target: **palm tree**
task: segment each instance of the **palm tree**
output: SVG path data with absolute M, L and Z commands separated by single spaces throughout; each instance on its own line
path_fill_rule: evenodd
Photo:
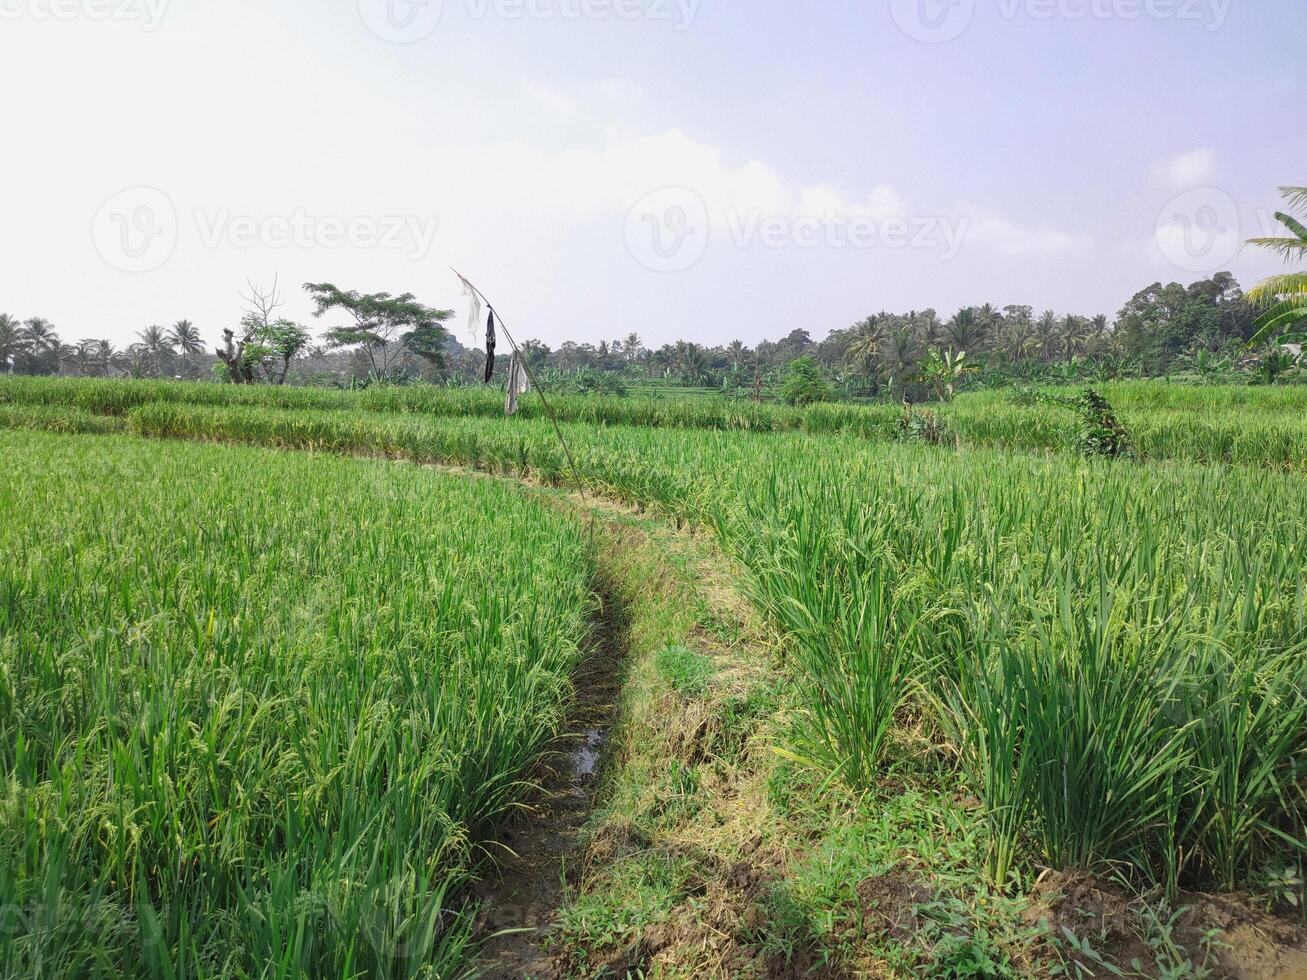
M 48 320 L 37 317 L 26 320 L 19 333 L 25 348 L 21 353 L 31 362 L 29 369 L 32 373 L 56 373 L 58 369 L 60 342 L 54 327 Z
M 891 390 L 901 385 L 903 379 L 912 369 L 916 363 L 918 346 L 917 338 L 911 327 L 907 325 L 901 326 L 895 325 L 885 332 L 877 352 L 877 358 L 884 374 L 889 377 Z
M 1062 328 L 1062 338 L 1064 346 L 1066 360 L 1071 361 L 1077 351 L 1089 337 L 1089 324 L 1084 318 L 1069 314 L 1063 321 Z
M 165 355 L 173 355 L 175 352 L 167 334 L 161 326 L 153 325 L 138 333 L 142 353 L 152 364 L 153 377 L 162 377 L 164 359 Z
M 854 325 L 852 339 L 845 351 L 844 360 L 870 382 L 875 378 L 881 342 L 883 334 L 880 324 L 880 317 L 871 316 Z
M 633 332 L 627 335 L 623 342 L 623 347 L 628 361 L 633 362 L 638 360 L 644 348 L 642 341 L 639 335 Z
M 747 349 L 745 345 L 742 341 L 737 339 L 731 342 L 726 349 L 727 354 L 731 361 L 734 371 L 738 372 Z
M 17 358 L 27 350 L 26 341 L 20 322 L 9 314 L 0 314 L 0 373 L 12 373 Z
M 963 352 L 976 352 L 983 342 L 985 334 L 985 326 L 978 312 L 972 308 L 966 308 L 959 311 L 944 327 L 945 335 L 957 349 Z
M 189 370 L 188 358 L 202 355 L 205 351 L 205 345 L 196 327 L 188 320 L 183 319 L 174 324 L 168 333 L 167 338 L 171 344 L 177 348 L 181 356 L 181 370 L 183 375 L 187 374 Z
M 1255 346 L 1272 339 L 1300 338 L 1307 320 L 1307 271 L 1284 273 L 1266 278 L 1247 294 L 1247 300 L 1264 309 L 1257 322 L 1258 329 L 1249 342 L 1249 346 Z M 1277 254 L 1289 263 L 1307 258 L 1307 187 L 1287 186 L 1279 189 L 1291 212 L 1295 210 L 1304 216 L 1300 219 L 1287 212 L 1276 212 L 1276 218 L 1289 232 L 1287 236 L 1255 238 L 1248 243 Z
M 119 356 L 110 341 L 102 339 L 96 342 L 94 351 L 96 367 L 101 376 L 109 377 Z
M 682 381 L 687 387 L 700 386 L 706 383 L 709 378 L 709 364 L 705 350 L 701 345 L 691 342 L 679 341 L 676 346 L 676 364 L 681 376 Z
M 1034 324 L 1035 337 L 1041 359 L 1046 362 L 1051 361 L 1056 351 L 1059 338 L 1059 321 L 1055 312 L 1047 309 Z

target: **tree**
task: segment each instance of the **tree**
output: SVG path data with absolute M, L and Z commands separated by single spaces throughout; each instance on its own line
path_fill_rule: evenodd
M 830 386 L 822 376 L 816 362 L 810 357 L 803 357 L 793 360 L 788 366 L 785 378 L 782 384 L 782 398 L 788 405 L 802 406 L 829 400 L 831 393 Z
M 636 333 L 632 332 L 626 336 L 623 342 L 623 349 L 628 362 L 633 363 L 637 362 L 640 358 L 644 350 L 644 346 L 641 337 Z
M 189 374 L 189 358 L 201 356 L 204 352 L 205 346 L 198 330 L 191 321 L 183 319 L 174 324 L 168 332 L 168 340 L 176 348 L 180 355 L 182 375 Z
M 956 354 L 951 350 L 942 353 L 937 349 L 931 348 L 913 380 L 925 385 L 935 393 L 939 401 L 950 403 L 966 373 L 975 369 L 973 365 L 967 364 L 967 355 L 965 351 Z
M 26 340 L 19 321 L 10 315 L 6 314 L 0 314 L 0 373 L 12 373 L 19 356 L 26 352 Z
M 388 293 L 363 294 L 353 290 L 344 292 L 331 283 L 307 283 L 303 286 L 315 302 L 315 317 L 321 317 L 331 310 L 342 309 L 353 320 L 352 324 L 329 329 L 323 335 L 329 346 L 336 349 L 349 348 L 363 351 L 368 359 L 371 377 L 377 380 L 394 380 L 407 358 L 417 358 L 437 368 L 445 367 L 444 351 L 446 332 L 440 324 L 454 315 L 452 310 L 439 310 L 421 305 L 410 292 L 395 297 Z
M 155 325 L 137 333 L 141 346 L 151 366 L 151 377 L 161 377 L 165 372 L 165 365 L 175 354 L 169 337 L 162 327 Z
M 1040 358 L 1045 362 L 1051 362 L 1058 348 L 1060 328 L 1058 318 L 1055 312 L 1051 310 L 1045 310 L 1034 323 L 1035 338 Z
M 37 317 L 27 319 L 19 331 L 21 347 L 18 353 L 17 361 L 19 372 L 29 374 L 53 374 L 57 372 L 61 344 L 57 333 L 50 321 Z
M 879 317 L 872 315 L 852 327 L 852 338 L 845 350 L 844 357 L 846 363 L 853 368 L 869 383 L 876 378 L 882 331 Z
M 973 308 L 963 308 L 944 327 L 945 335 L 957 349 L 965 353 L 979 351 L 984 341 L 986 328 L 981 318 Z
M 1249 292 L 1247 300 L 1262 311 L 1256 322 L 1257 330 L 1249 342 L 1250 347 L 1273 339 L 1301 341 L 1307 329 L 1307 271 L 1285 273 L 1267 278 Z M 1279 189 L 1290 210 L 1296 210 L 1303 216 L 1301 220 L 1288 212 L 1276 212 L 1276 217 L 1289 233 L 1285 236 L 1256 238 L 1249 243 L 1279 255 L 1288 263 L 1307 260 L 1307 187 L 1287 186 Z
M 260 325 L 251 334 L 251 343 L 246 346 L 245 359 L 256 361 L 273 384 L 284 385 L 292 362 L 309 344 L 310 336 L 307 330 L 290 320 L 280 319 L 264 325 Z M 265 362 L 272 362 L 278 365 L 275 375 Z

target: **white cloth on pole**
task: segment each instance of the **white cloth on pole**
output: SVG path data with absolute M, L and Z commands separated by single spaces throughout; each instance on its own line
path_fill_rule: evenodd
M 505 406 L 506 415 L 514 415 L 518 409 L 518 402 L 520 395 L 530 390 L 529 378 L 521 355 L 515 351 L 511 361 Z
M 468 335 L 474 343 L 479 342 L 479 336 L 481 328 L 482 314 L 482 302 L 480 296 L 470 282 L 460 275 L 459 277 L 463 285 L 465 294 L 469 300 L 470 308 L 468 323 Z

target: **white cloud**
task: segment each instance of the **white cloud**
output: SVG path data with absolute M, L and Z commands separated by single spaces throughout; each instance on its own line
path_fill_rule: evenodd
M 1074 235 L 1054 228 L 1028 228 L 995 211 L 960 202 L 952 210 L 954 215 L 967 220 L 966 242 L 968 246 L 980 245 L 989 247 L 1006 256 L 1029 255 L 1045 255 L 1049 256 L 1086 253 L 1092 248 L 1092 238 L 1087 235 Z
M 568 117 L 576 115 L 578 108 L 576 100 L 567 94 L 552 88 L 527 81 L 520 84 L 523 97 L 534 107 L 555 115 Z
M 1200 148 L 1195 150 L 1174 155 L 1158 161 L 1154 165 L 1155 174 L 1173 189 L 1186 189 L 1210 184 L 1219 177 L 1220 169 L 1217 154 L 1211 149 Z

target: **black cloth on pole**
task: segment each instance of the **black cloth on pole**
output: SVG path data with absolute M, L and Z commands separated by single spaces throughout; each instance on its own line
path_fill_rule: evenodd
M 487 355 L 485 375 L 485 383 L 489 384 L 492 380 L 495 366 L 496 336 L 494 312 L 492 308 L 489 314 L 487 326 L 486 347 Z

